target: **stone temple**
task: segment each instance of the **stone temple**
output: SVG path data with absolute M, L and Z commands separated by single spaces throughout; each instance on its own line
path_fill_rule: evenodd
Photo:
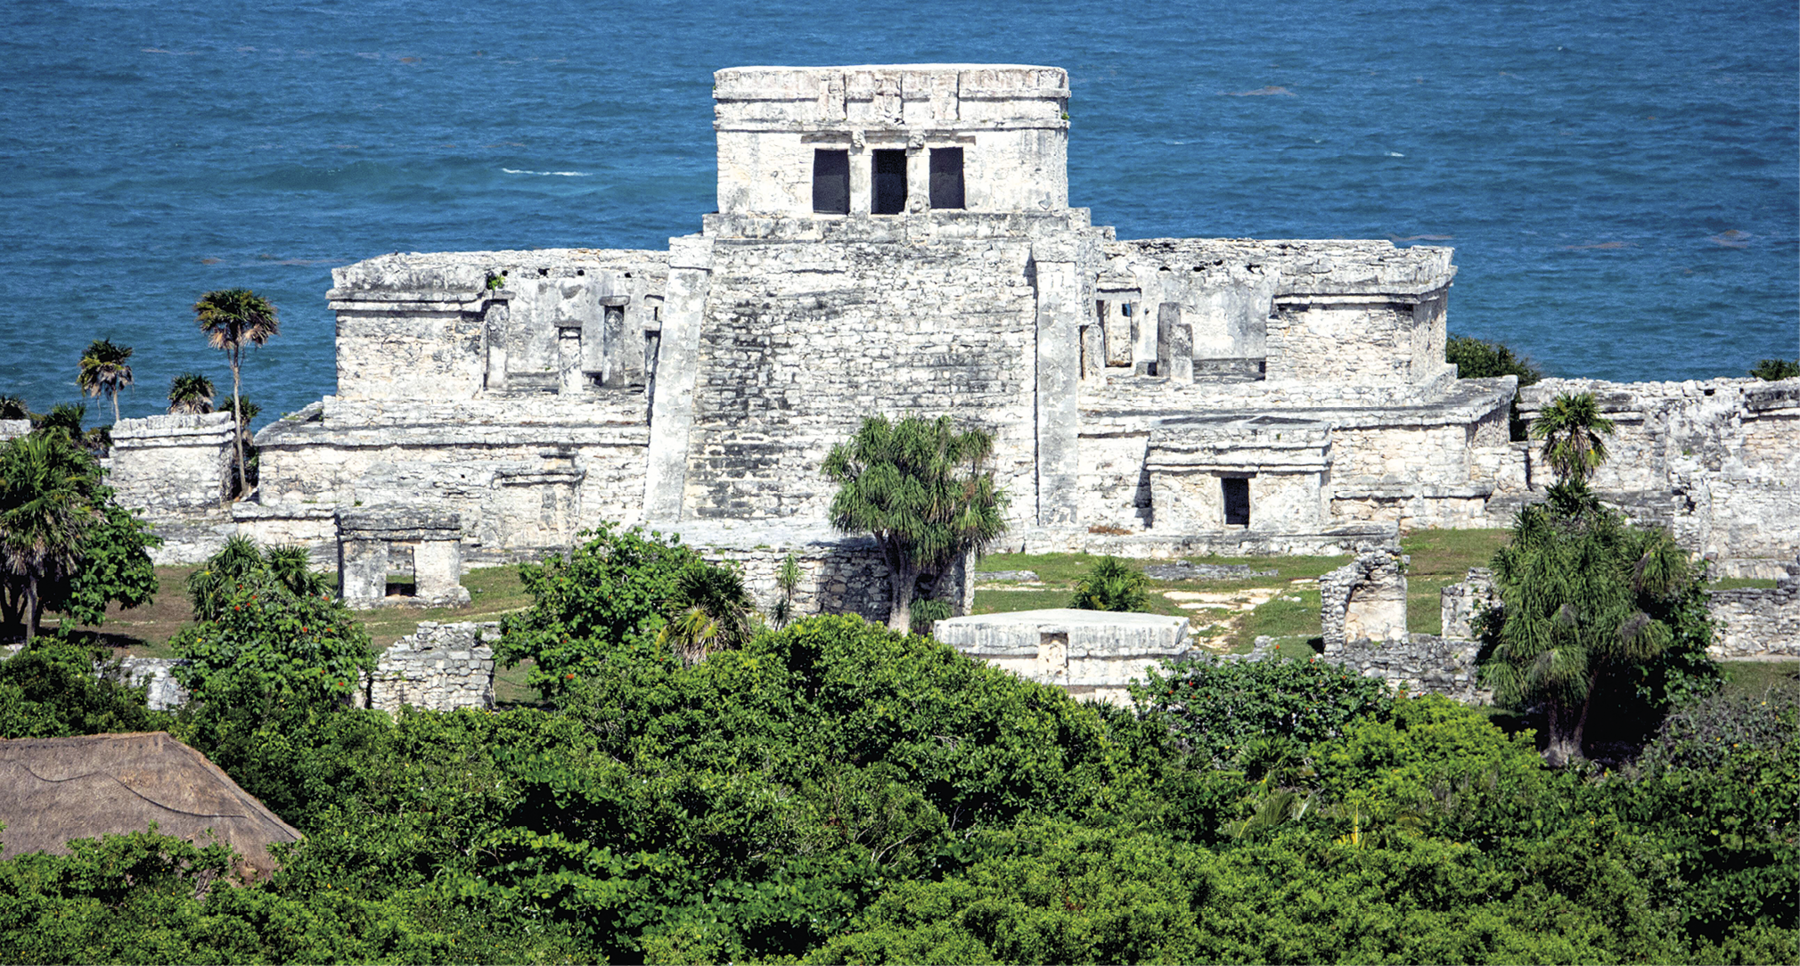
M 335 563 L 340 529 L 374 533 L 345 515 L 376 513 L 390 532 L 434 538 L 388 546 L 387 570 L 406 570 L 408 555 L 451 539 L 458 547 L 429 557 L 481 564 L 564 550 L 580 530 L 605 520 L 647 524 L 744 564 L 754 591 L 773 594 L 773 569 L 792 550 L 805 567 L 799 609 L 886 613 L 879 562 L 867 538 L 836 535 L 824 522 L 833 487 L 818 470 L 828 450 L 869 415 L 950 415 L 996 435 L 995 473 L 1011 497 L 1011 548 L 1136 554 L 1354 552 L 1389 544 L 1404 527 L 1505 525 L 1534 488 L 1529 447 L 1507 439 L 1515 379 L 1461 380 L 1444 358 L 1448 298 L 1454 275 L 1450 249 L 1375 241 L 1121 240 L 1068 199 L 1069 76 L 1054 67 L 982 65 L 729 68 L 716 73 L 717 210 L 663 250 L 580 249 L 387 255 L 336 270 L 328 297 L 337 317 L 337 392 L 260 432 L 260 488 L 222 521 L 184 517 L 171 544 L 199 555 L 217 534 L 234 529 L 268 542 L 304 542 Z M 1767 481 L 1729 491 L 1761 494 L 1733 511 L 1761 518 L 1798 509 L 1791 441 L 1800 411 L 1800 386 L 1757 404 L 1748 380 L 1721 380 L 1731 391 L 1707 402 L 1725 423 L 1657 418 L 1628 424 L 1742 437 L 1754 423 L 1773 441 L 1743 472 Z M 1739 570 L 1792 560 L 1796 513 Z M 1661 501 L 1675 483 L 1675 461 L 1633 484 Z

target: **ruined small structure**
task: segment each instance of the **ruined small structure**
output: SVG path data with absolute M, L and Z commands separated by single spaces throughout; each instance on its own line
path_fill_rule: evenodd
M 1129 684 L 1144 679 L 1147 668 L 1188 655 L 1188 619 L 1174 616 L 1067 609 L 1038 610 L 951 618 L 934 623 L 933 636 L 937 641 L 1031 681 L 1060 687 L 1073 696 L 1122 705 L 1130 705 Z
M 449 712 L 462 708 L 490 709 L 494 706 L 494 655 L 491 644 L 499 638 L 499 623 L 447 623 L 421 622 L 413 634 L 393 644 L 380 655 L 376 669 L 364 681 L 355 705 L 396 713 L 404 706 Z
M 470 603 L 470 594 L 460 583 L 462 564 L 460 519 L 455 513 L 411 507 L 385 507 L 381 508 L 349 508 L 337 510 L 339 592 L 347 606 L 360 609 L 388 606 L 455 607 Z
M 1407 586 L 1404 569 L 1406 558 L 1392 549 L 1363 555 L 1320 578 L 1322 639 L 1325 654 L 1329 656 L 1354 641 L 1404 641 L 1407 636 Z

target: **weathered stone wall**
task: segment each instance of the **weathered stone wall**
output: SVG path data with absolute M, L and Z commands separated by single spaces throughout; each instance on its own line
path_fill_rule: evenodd
M 1445 586 L 1440 592 L 1441 636 L 1451 640 L 1473 640 L 1475 635 L 1473 622 L 1482 612 L 1499 605 L 1499 597 L 1488 568 L 1471 568 L 1464 581 Z
M 188 693 L 173 676 L 174 668 L 188 662 L 178 659 L 127 657 L 120 660 L 114 679 L 130 687 L 145 687 L 148 708 L 165 712 L 185 705 L 189 699 Z
M 1060 687 L 1072 695 L 1122 705 L 1130 705 L 1129 683 L 1144 678 L 1146 669 L 1163 662 L 1179 660 L 1188 652 L 1188 621 L 1183 618 L 1158 615 L 1114 613 L 1067 609 L 1052 609 L 954 618 L 936 622 L 932 634 L 937 641 L 1029 680 Z
M 1769 655 L 1800 657 L 1800 555 L 1787 565 L 1775 588 L 1719 590 L 1709 593 L 1709 612 L 1717 624 L 1715 639 L 1709 653 L 1718 658 Z
M 1484 705 L 1492 703 L 1492 691 L 1481 687 L 1476 659 L 1480 646 L 1473 641 L 1448 639 L 1434 635 L 1412 634 L 1401 638 L 1383 641 L 1359 640 L 1346 642 L 1340 649 L 1328 652 L 1324 659 L 1368 677 L 1379 678 L 1410 695 L 1438 694 L 1466 704 Z
M 385 606 L 452 607 L 469 604 L 470 594 L 460 583 L 462 568 L 460 521 L 455 513 L 411 507 L 341 508 L 337 512 L 339 593 L 346 605 L 357 610 Z M 413 578 L 412 594 L 388 595 L 388 575 L 395 572 L 411 571 Z
M 873 537 L 862 535 L 840 535 L 821 527 L 774 524 L 724 524 L 708 521 L 689 521 L 670 529 L 708 561 L 737 567 L 760 612 L 770 615 L 783 593 L 779 585 L 779 572 L 791 553 L 800 575 L 790 604 L 793 617 L 820 614 L 857 614 L 874 623 L 885 623 L 889 615 L 888 568 Z M 952 615 L 963 615 L 973 603 L 973 567 L 958 563 L 941 586 L 951 592 Z
M 1669 526 L 1680 543 L 1715 560 L 1715 572 L 1725 576 L 1778 576 L 1800 543 L 1800 378 L 1773 382 L 1750 379 L 1725 379 L 1671 383 L 1614 383 L 1592 380 L 1549 379 L 1520 391 L 1520 415 L 1532 419 L 1559 394 L 1592 393 L 1604 415 L 1615 422 L 1615 433 L 1606 440 L 1611 457 L 1594 474 L 1593 487 L 1641 522 Z M 1554 481 L 1549 471 L 1534 466 L 1528 473 L 1534 487 Z
M 355 705 L 397 713 L 404 704 L 427 710 L 451 711 L 463 708 L 493 708 L 494 657 L 491 644 L 499 638 L 499 623 L 444 623 L 422 622 L 414 634 L 395 643 L 382 653 L 374 673 L 366 678 Z
M 738 67 L 716 71 L 714 88 L 719 212 L 813 219 L 814 150 L 848 151 L 850 217 L 867 217 L 871 209 L 872 153 L 875 149 L 906 151 L 907 213 L 922 211 L 929 202 L 929 152 L 932 148 L 961 147 L 966 209 L 977 213 L 1067 208 L 1067 73 L 1060 68 L 1010 65 L 899 65 L 854 67 Z
M 1350 643 L 1361 640 L 1406 641 L 1406 580 L 1404 570 L 1406 558 L 1391 549 L 1365 554 L 1320 578 L 1322 635 L 1325 653 L 1330 656 L 1341 651 Z
M 1039 309 L 1030 224 L 991 238 L 908 235 L 895 225 L 864 229 L 845 222 L 840 234 L 802 244 L 720 240 L 714 243 L 707 302 L 698 342 L 692 428 L 687 440 L 684 514 L 700 518 L 823 518 L 832 487 L 818 470 L 831 445 L 851 435 L 864 416 L 952 415 L 996 434 L 994 470 L 1013 499 L 1013 513 L 1027 521 L 1037 515 L 1039 368 L 1034 357 Z M 1052 218 L 1040 228 L 1053 234 L 1079 231 L 1079 225 Z
M 215 511 L 229 496 L 233 473 L 235 421 L 228 412 L 193 415 L 168 414 L 121 420 L 112 427 L 112 473 L 108 481 L 122 505 L 143 509 L 151 519 L 194 511 Z

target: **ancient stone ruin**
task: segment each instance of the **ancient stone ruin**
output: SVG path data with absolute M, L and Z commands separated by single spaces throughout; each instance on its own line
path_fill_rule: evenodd
M 866 564 L 866 546 L 824 524 L 832 487 L 818 470 L 828 450 L 869 415 L 951 415 L 995 434 L 995 474 L 1011 497 L 1011 531 L 998 549 L 1111 553 L 1167 559 L 1196 554 L 1371 553 L 1412 527 L 1502 527 L 1549 482 L 1507 430 L 1514 378 L 1460 380 L 1443 356 L 1453 267 L 1449 248 L 1381 242 L 1120 237 L 1068 202 L 1069 76 L 1053 66 L 932 65 L 726 68 L 714 76 L 718 209 L 662 250 L 574 249 L 385 255 L 333 271 L 338 377 L 334 393 L 260 431 L 260 486 L 225 515 L 198 507 L 219 474 L 218 438 L 173 423 L 127 433 L 113 463 L 121 479 L 190 478 L 193 490 L 133 497 L 172 540 L 161 560 L 200 559 L 232 532 L 310 547 L 319 563 L 362 568 L 344 578 L 359 602 L 389 599 L 374 547 L 402 556 L 412 541 L 340 529 L 339 509 L 419 510 L 452 519 L 462 565 L 530 559 L 567 549 L 581 529 L 609 520 L 679 533 L 711 555 L 765 566 L 763 531 L 808 532 L 806 608 L 851 610 L 880 620 L 880 564 Z M 1773 576 L 1800 545 L 1800 380 L 1675 384 L 1540 383 L 1520 396 L 1527 417 L 1559 390 L 1594 390 L 1623 428 L 1597 484 L 1734 574 Z M 453 541 L 435 538 L 410 548 L 415 576 Z
M 1036 682 L 1060 687 L 1073 696 L 1122 705 L 1130 705 L 1129 684 L 1144 679 L 1147 668 L 1184 657 L 1189 652 L 1187 619 L 1181 617 L 1068 609 L 1039 610 L 952 618 L 935 622 L 933 638 L 963 653 Z
M 387 606 L 454 607 L 470 603 L 470 593 L 460 585 L 462 566 L 460 521 L 456 513 L 408 507 L 345 508 L 337 511 L 339 592 L 348 607 L 363 609 Z
M 499 638 L 499 623 L 444 623 L 422 622 L 414 633 L 390 646 L 380 656 L 375 671 L 362 682 L 364 687 L 356 697 L 356 705 L 396 713 L 404 706 L 450 712 L 462 708 L 491 709 L 495 703 L 493 685 L 495 662 L 491 644 Z

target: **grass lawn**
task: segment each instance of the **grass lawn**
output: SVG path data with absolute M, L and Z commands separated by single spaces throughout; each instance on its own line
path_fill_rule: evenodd
M 1463 581 L 1470 567 L 1487 567 L 1495 552 L 1509 542 L 1511 531 L 1504 529 L 1473 529 L 1469 530 L 1421 530 L 1404 536 L 1401 541 L 1402 552 L 1411 557 L 1407 575 L 1408 587 L 1407 625 L 1410 632 L 1437 634 L 1442 632 L 1440 592 L 1445 586 Z
M 1274 570 L 1277 574 L 1236 580 L 1152 581 L 1150 612 L 1191 618 L 1198 642 L 1223 653 L 1246 653 L 1257 636 L 1274 637 L 1281 655 L 1303 659 L 1319 651 L 1320 601 L 1316 578 L 1349 561 L 1347 556 L 1321 557 L 1190 557 L 1192 563 L 1245 564 L 1258 571 Z M 1509 530 L 1428 530 L 1406 535 L 1401 547 L 1411 558 L 1408 579 L 1408 629 L 1428 633 L 1441 633 L 1440 590 L 1465 578 L 1469 567 L 1485 566 L 1510 536 Z M 978 584 L 972 613 L 985 614 L 1067 606 L 1075 584 L 1100 557 L 1087 554 L 995 554 L 981 560 L 977 573 L 1027 570 L 1037 573 L 1041 584 Z M 1129 563 L 1141 568 L 1161 561 L 1133 560 Z
M 413 632 L 421 621 L 449 622 L 498 620 L 504 614 L 523 609 L 531 604 L 513 565 L 473 569 L 464 574 L 461 583 L 470 591 L 472 602 L 465 607 L 428 609 L 390 608 L 351 612 L 368 631 L 377 648 L 384 648 Z M 114 647 L 123 656 L 172 657 L 167 641 L 185 624 L 193 619 L 184 583 L 196 566 L 156 567 L 159 589 L 152 603 L 129 611 L 110 607 L 105 624 L 97 629 L 103 643 Z M 524 671 L 517 671 L 521 689 Z M 502 686 L 497 677 L 496 690 Z
M 1731 660 L 1719 662 L 1724 678 L 1721 690 L 1722 694 L 1750 697 L 1762 696 L 1770 687 L 1783 685 L 1791 687 L 1800 683 L 1800 660 L 1773 661 Z

